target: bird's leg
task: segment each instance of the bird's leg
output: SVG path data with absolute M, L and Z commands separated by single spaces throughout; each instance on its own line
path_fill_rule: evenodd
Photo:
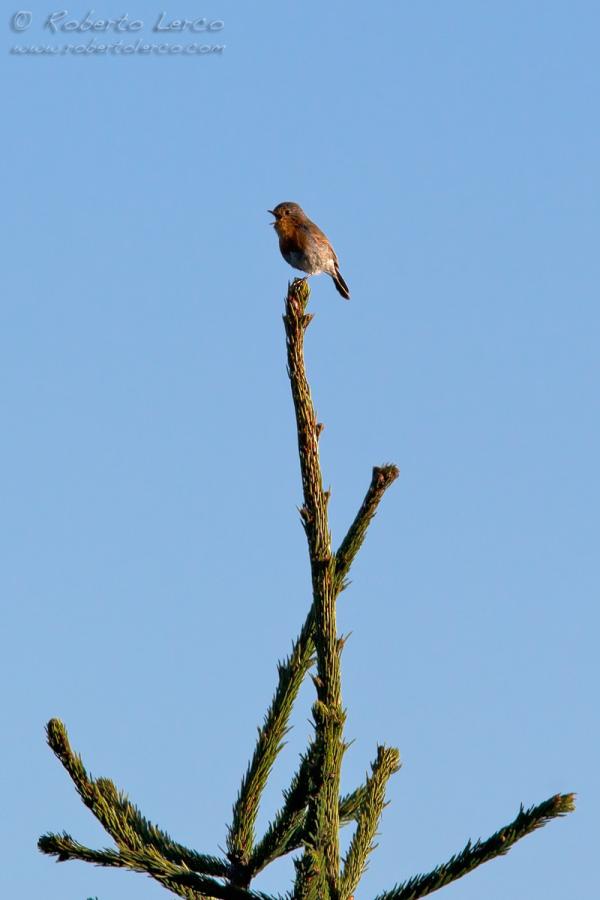
M 293 286 L 298 285 L 302 283 L 307 283 L 309 275 L 308 274 L 303 277 L 302 278 L 298 277 L 294 279 L 293 283 Z

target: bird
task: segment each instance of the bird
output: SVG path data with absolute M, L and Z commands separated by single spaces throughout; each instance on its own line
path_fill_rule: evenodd
M 327 237 L 316 224 L 312 222 L 297 203 L 287 201 L 278 204 L 273 210 L 267 210 L 276 218 L 272 224 L 279 238 L 279 245 L 282 256 L 291 266 L 310 275 L 321 273 L 330 274 L 337 290 L 344 299 L 350 299 L 350 293 L 347 285 L 340 272 L 337 256 Z

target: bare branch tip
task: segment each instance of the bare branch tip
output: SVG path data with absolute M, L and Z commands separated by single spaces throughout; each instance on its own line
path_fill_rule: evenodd
M 69 741 L 65 726 L 59 718 L 53 718 L 46 724 L 46 730 L 47 742 L 51 749 L 55 752 L 62 750 L 69 747 Z
M 560 815 L 575 811 L 576 807 L 575 799 L 576 797 L 576 793 L 563 794 L 565 795 L 557 794 L 554 798 L 555 806 Z
M 392 484 L 399 476 L 400 472 L 399 468 L 393 464 L 385 464 L 381 466 L 375 466 L 373 469 L 372 481 L 374 486 L 381 488 L 385 488 Z

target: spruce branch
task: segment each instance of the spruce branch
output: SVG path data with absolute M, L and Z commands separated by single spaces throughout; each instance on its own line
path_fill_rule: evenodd
M 231 858 L 247 861 L 247 852 L 244 848 L 252 845 L 254 834 L 253 828 L 260 796 L 268 775 L 261 763 L 267 754 L 265 750 L 266 734 L 285 734 L 293 705 L 305 676 L 313 664 L 314 644 L 314 611 L 312 607 L 288 658 L 278 664 L 278 683 L 275 695 L 259 734 L 253 757 L 243 782 L 236 804 L 228 844 Z M 290 836 L 300 832 L 307 796 L 302 804 L 298 802 L 298 786 L 308 784 L 306 768 L 309 759 L 305 756 L 302 765 L 304 769 L 299 772 L 290 786 L 289 795 L 296 801 L 292 811 L 286 804 L 252 853 L 252 861 L 248 863 L 248 871 L 252 873 L 259 871 L 272 860 L 300 846 Z M 345 578 L 355 557 L 363 542 L 369 525 L 386 490 L 399 475 L 396 465 L 374 467 L 370 485 L 357 515 L 336 554 L 336 579 L 340 589 L 344 587 Z M 258 772 L 265 774 L 265 780 L 257 790 Z M 351 820 L 340 808 L 341 824 Z M 269 774 L 276 755 L 269 755 Z M 253 827 L 244 824 L 251 819 Z M 317 432 L 323 429 L 319 422 Z
M 318 773 L 315 792 L 309 797 L 307 827 L 323 856 L 329 895 L 336 899 L 339 888 L 339 788 L 342 756 L 344 751 L 343 738 L 344 714 L 341 695 L 340 649 L 336 627 L 336 599 L 339 592 L 335 577 L 335 558 L 332 552 L 327 510 L 329 495 L 323 488 L 318 446 L 321 429 L 317 420 L 306 375 L 303 346 L 305 332 L 313 317 L 305 313 L 310 292 L 306 280 L 297 280 L 289 286 L 286 302 L 284 320 L 286 336 L 288 370 L 295 412 L 304 502 L 302 515 L 308 546 L 311 570 L 315 627 L 314 636 L 317 660 L 317 700 L 313 708 Z M 314 855 L 307 849 L 301 876 L 297 887 L 302 895 L 306 885 L 318 874 L 313 867 Z
M 283 746 L 281 740 L 276 742 L 274 736 L 286 733 L 291 712 L 303 680 L 313 663 L 315 618 L 312 606 L 288 658 L 278 664 L 278 682 L 274 698 L 260 729 L 256 747 L 234 807 L 233 820 L 228 839 L 229 858 L 239 866 L 245 877 L 252 877 L 274 859 L 299 847 L 304 823 L 307 794 L 299 800 L 299 789 L 305 790 L 308 784 L 308 755 L 303 758 L 302 767 L 290 785 L 284 806 L 256 847 L 253 848 L 255 821 L 261 794 L 277 754 Z M 364 540 L 367 529 L 386 490 L 399 475 L 396 465 L 385 465 L 373 469 L 371 482 L 357 515 L 335 556 L 337 585 L 341 590 L 351 565 Z M 342 810 L 343 803 L 340 808 L 340 825 L 353 819 Z M 318 439 L 324 426 L 317 422 L 315 432 Z M 271 750 L 269 738 L 278 746 Z M 303 523 L 307 507 L 303 507 Z
M 374 848 L 374 840 L 385 803 L 385 792 L 388 779 L 400 769 L 399 751 L 395 748 L 388 748 L 380 746 L 377 752 L 377 758 L 372 764 L 372 771 L 366 782 L 363 802 L 357 815 L 357 827 L 344 861 L 342 874 L 340 896 L 341 900 L 350 900 L 367 866 L 367 858 Z
M 292 896 L 293 900 L 326 900 L 331 894 L 330 885 L 326 868 L 326 861 L 323 854 L 314 843 L 306 843 L 303 858 L 294 861 L 296 872 L 295 890 Z
M 306 833 L 307 800 L 310 787 L 309 775 L 311 764 L 310 751 L 304 758 L 289 787 L 284 793 L 284 804 L 268 828 L 260 842 L 256 846 L 249 867 L 252 877 L 276 859 L 300 848 L 305 843 Z M 365 796 L 366 786 L 364 785 L 340 799 L 339 810 L 340 827 L 355 821 Z
M 119 796 L 116 787 L 106 779 L 93 780 L 87 773 L 80 756 L 72 751 L 65 727 L 59 719 L 51 719 L 46 726 L 47 742 L 64 767 L 74 783 L 77 790 L 84 803 L 91 811 L 119 847 L 137 850 L 142 847 L 143 841 L 131 826 L 124 811 L 110 802 Z
M 304 677 L 312 664 L 313 643 L 309 636 L 312 629 L 312 619 L 309 615 L 300 637 L 293 647 L 290 656 L 283 662 L 278 664 L 278 682 L 275 694 L 259 733 L 257 744 L 234 806 L 232 823 L 228 836 L 228 855 L 237 872 L 241 884 L 256 871 L 256 859 L 250 865 L 250 858 L 254 852 L 254 840 L 255 824 L 261 796 L 277 756 L 284 745 L 283 738 L 287 732 L 290 714 Z M 271 854 L 264 846 L 257 856 L 265 859 Z M 297 784 L 291 794 L 297 793 Z
M 307 842 L 306 822 L 308 781 L 304 781 L 306 766 L 303 758 L 300 768 L 294 777 L 289 788 L 284 794 L 285 803 L 269 826 L 262 839 L 256 846 L 248 868 L 252 877 L 276 859 L 288 854 L 302 847 Z M 339 810 L 340 828 L 355 821 L 365 796 L 366 786 L 364 785 L 340 799 Z
M 416 876 L 386 892 L 378 895 L 374 900 L 417 900 L 462 877 L 483 863 L 507 853 L 517 841 L 548 823 L 552 819 L 563 816 L 575 809 L 574 794 L 561 795 L 557 794 L 543 802 L 526 810 L 521 806 L 519 813 L 513 822 L 498 831 L 485 841 L 478 840 L 473 844 L 469 841 L 463 851 L 453 856 L 444 864 L 437 867 L 428 874 Z
M 182 866 L 178 866 L 165 860 L 153 847 L 140 851 L 122 849 L 118 851 L 107 849 L 96 851 L 86 847 L 73 840 L 67 833 L 61 835 L 49 834 L 42 836 L 38 843 L 39 849 L 47 854 L 56 856 L 58 862 L 69 860 L 81 860 L 101 866 L 123 868 L 147 874 L 181 896 L 202 900 L 206 897 L 215 898 L 219 900 L 276 900 L 271 895 L 247 890 L 228 884 L 221 883 L 211 878 L 195 873 Z
M 173 893 L 190 900 L 213 900 L 213 896 L 201 892 L 171 879 L 165 869 L 165 860 L 158 861 L 146 856 L 144 866 L 140 867 L 140 857 L 133 851 L 129 851 L 129 857 L 125 856 L 123 852 L 119 853 L 109 849 L 93 850 L 75 841 L 67 833 L 59 834 L 48 833 L 40 838 L 38 842 L 38 849 L 48 855 L 55 856 L 57 862 L 63 862 L 69 860 L 77 860 L 94 864 L 100 866 L 125 868 L 148 874 Z M 154 874 L 150 871 L 158 862 L 158 870 Z
M 340 824 L 344 825 L 356 820 L 365 798 L 367 787 L 366 785 L 362 785 L 354 791 L 342 797 L 340 801 Z
M 72 751 L 64 723 L 57 719 L 51 719 L 46 726 L 47 742 L 72 779 L 85 805 L 89 808 L 120 848 L 136 850 L 152 847 L 166 860 L 176 865 L 181 865 L 201 874 L 224 877 L 228 875 L 229 867 L 225 860 L 209 855 L 198 853 L 172 840 L 168 834 L 147 820 L 122 792 L 118 791 L 113 782 L 105 778 L 92 779 L 86 771 L 80 756 Z
M 284 804 L 268 827 L 260 842 L 255 847 L 249 867 L 253 875 L 265 868 L 270 862 L 296 849 L 302 845 L 308 799 L 311 786 L 311 772 L 314 765 L 314 745 L 310 745 L 305 755 L 302 756 L 300 765 L 292 780 L 288 789 L 284 791 Z
M 362 504 L 356 516 L 336 554 L 336 580 L 342 585 L 350 569 L 352 563 L 365 538 L 367 529 L 375 514 L 386 489 L 399 477 L 399 470 L 396 465 L 387 465 L 373 468 L 372 479 Z

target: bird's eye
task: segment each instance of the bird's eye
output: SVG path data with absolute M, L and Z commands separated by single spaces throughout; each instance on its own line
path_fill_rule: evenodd
M 289 214 L 289 210 L 288 209 L 284 209 L 284 215 L 288 215 Z

